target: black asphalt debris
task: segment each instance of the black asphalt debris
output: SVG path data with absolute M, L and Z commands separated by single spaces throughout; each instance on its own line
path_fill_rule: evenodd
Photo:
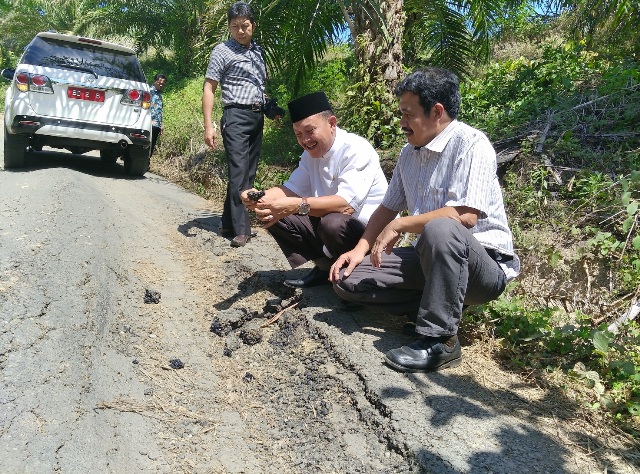
M 218 311 L 214 313 L 207 311 L 205 317 L 212 320 L 210 331 L 221 337 L 226 336 L 234 330 L 240 328 L 247 322 L 257 317 L 257 312 L 250 312 L 245 308 L 229 308 L 229 309 Z
M 277 313 L 287 308 L 296 303 L 301 303 L 303 296 L 302 290 L 297 288 L 293 292 L 289 297 L 283 298 L 278 297 L 269 299 L 267 300 L 263 309 L 265 313 L 270 313 L 272 314 Z M 298 307 L 302 307 L 299 304 Z
M 179 359 L 171 359 L 169 362 L 171 368 L 176 369 L 180 369 L 184 368 L 184 363 Z
M 158 304 L 160 301 L 161 296 L 160 292 L 148 289 L 145 290 L 144 302 L 147 304 L 153 303 L 154 304 Z
M 254 380 L 254 376 L 249 372 L 246 372 L 244 376 L 243 375 L 243 380 L 248 383 L 252 382 Z

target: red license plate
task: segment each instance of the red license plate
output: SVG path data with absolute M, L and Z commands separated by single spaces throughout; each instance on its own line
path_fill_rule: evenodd
M 89 101 L 104 102 L 105 98 L 105 92 L 98 90 L 88 89 L 73 87 L 69 87 L 67 93 L 68 97 L 74 99 L 88 100 Z

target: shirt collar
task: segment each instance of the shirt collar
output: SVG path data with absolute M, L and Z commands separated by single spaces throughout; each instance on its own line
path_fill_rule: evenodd
M 442 153 L 449 141 L 453 136 L 457 127 L 459 126 L 459 122 L 457 120 L 453 120 L 444 129 L 425 146 L 416 148 L 416 150 L 427 149 L 434 152 Z
M 248 47 L 240 43 L 232 37 L 230 38 L 231 44 L 235 47 L 233 48 L 244 50 L 253 50 L 256 43 L 255 43 L 253 39 L 252 38 L 250 44 Z

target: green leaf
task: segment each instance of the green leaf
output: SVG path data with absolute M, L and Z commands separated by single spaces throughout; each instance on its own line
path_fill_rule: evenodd
M 620 181 L 621 186 L 624 192 L 627 192 L 629 188 L 629 181 L 626 179 L 622 178 Z
M 634 216 L 637 211 L 639 206 L 637 202 L 638 201 L 631 201 L 627 207 L 627 214 L 630 216 Z
M 624 206 L 625 204 L 625 206 L 629 204 L 631 200 L 631 192 L 627 191 L 622 194 L 621 199 Z
M 624 375 L 631 377 L 630 376 L 636 375 L 636 372 L 635 367 L 633 363 L 629 361 L 622 361 L 619 366 Z
M 636 250 L 640 250 L 640 235 L 637 235 L 632 241 L 632 243 L 634 247 Z
M 593 336 L 593 343 L 595 348 L 599 351 L 606 354 L 609 350 L 609 344 L 613 341 L 605 332 L 601 331 L 596 331 Z
M 544 334 L 541 332 L 536 332 L 526 337 L 520 338 L 519 339 L 519 340 L 527 342 L 537 339 L 543 336 Z

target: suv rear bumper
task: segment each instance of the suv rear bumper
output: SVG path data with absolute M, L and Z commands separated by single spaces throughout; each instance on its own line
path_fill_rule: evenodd
M 150 129 L 136 128 L 99 123 L 47 117 L 24 115 L 16 115 L 9 125 L 9 132 L 15 134 L 27 134 L 56 137 L 63 139 L 70 144 L 76 140 L 102 142 L 117 144 L 124 140 L 128 145 L 143 146 L 149 146 L 151 142 Z

